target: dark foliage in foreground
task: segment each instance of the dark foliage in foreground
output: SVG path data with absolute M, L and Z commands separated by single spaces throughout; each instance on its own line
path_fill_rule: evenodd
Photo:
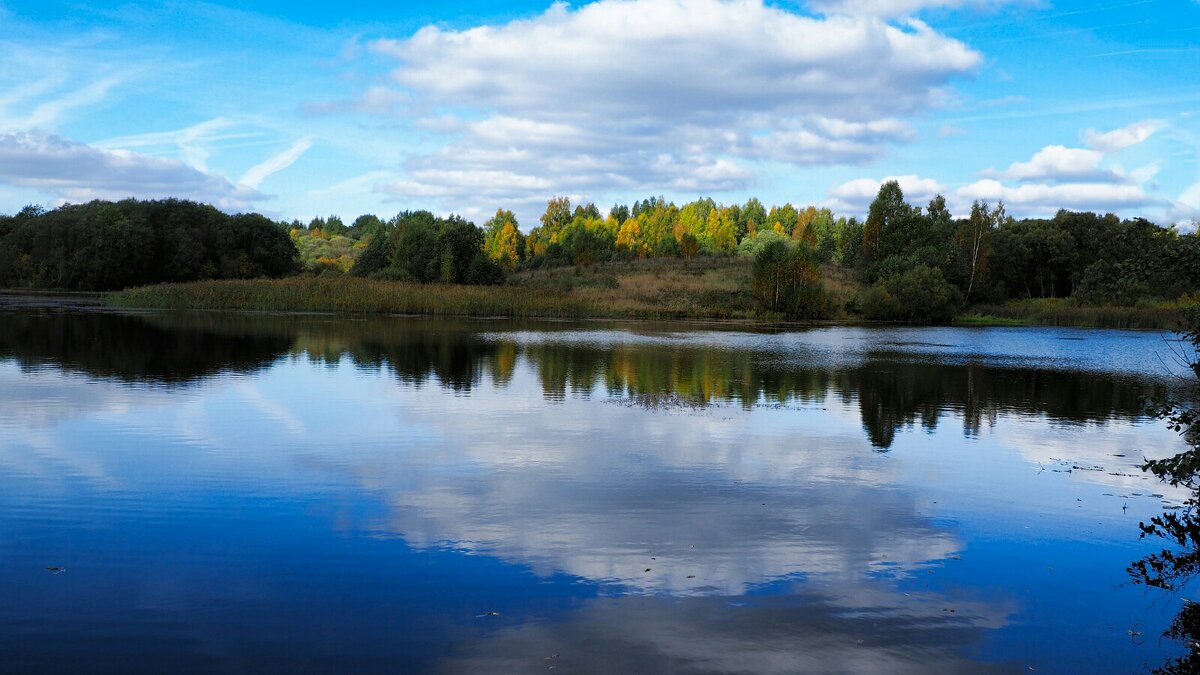
M 1133 583 L 1172 592 L 1180 592 L 1195 580 L 1200 570 L 1200 476 L 1200 411 L 1194 407 L 1200 399 L 1200 363 L 1195 356 L 1200 347 L 1200 312 L 1194 311 L 1189 314 L 1182 332 L 1193 349 L 1188 361 L 1196 376 L 1186 397 L 1187 402 L 1160 401 L 1155 404 L 1155 414 L 1187 441 L 1186 451 L 1164 459 L 1147 461 L 1142 468 L 1172 486 L 1182 486 L 1192 491 L 1179 510 L 1167 511 L 1139 525 L 1143 537 L 1156 537 L 1165 541 L 1168 547 L 1135 562 L 1128 568 Z M 1154 672 L 1172 675 L 1200 672 L 1200 605 L 1182 598 L 1183 606 L 1163 636 L 1186 646 L 1187 652 L 1182 656 L 1173 659 Z

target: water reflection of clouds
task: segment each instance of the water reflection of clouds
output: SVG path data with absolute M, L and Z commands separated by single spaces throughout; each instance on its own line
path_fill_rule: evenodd
M 138 505 L 166 509 L 192 497 L 199 509 L 220 510 L 230 495 L 254 494 L 278 503 L 311 504 L 319 533 L 400 539 L 424 556 L 468 559 L 541 577 L 536 584 L 569 584 L 606 597 L 580 601 L 565 613 L 471 635 L 447 670 L 528 671 L 530 652 L 563 653 L 563 671 L 594 670 L 928 672 L 981 671 L 956 657 L 1023 608 L 1006 599 L 960 597 L 989 582 L 956 576 L 956 553 L 975 565 L 981 527 L 989 535 L 1024 540 L 1031 514 L 1088 538 L 1074 494 L 1054 495 L 1064 482 L 1093 496 L 1103 490 L 1129 490 L 1126 477 L 1091 471 L 1034 483 L 1033 472 L 1052 458 L 1109 468 L 1102 456 L 1129 452 L 1134 444 L 1168 439 L 1139 425 L 1133 388 L 1103 372 L 1084 379 L 1073 374 L 909 364 L 927 347 L 900 344 L 910 355 L 893 362 L 871 356 L 856 370 L 760 367 L 762 345 L 804 343 L 878 339 L 869 330 L 817 331 L 819 337 L 767 336 L 750 359 L 736 350 L 697 350 L 679 335 L 625 351 L 540 349 L 538 336 L 481 347 L 469 334 L 420 335 L 350 356 L 339 346 L 320 356 L 299 349 L 248 376 L 228 372 L 166 387 L 40 367 L 24 373 L 0 361 L 0 472 L 40 478 L 20 486 L 28 493 L 79 484 L 136 495 Z M 708 392 L 707 380 L 744 378 L 746 401 L 717 392 L 703 405 L 639 406 L 639 394 Z M 725 334 L 713 333 L 713 344 L 728 346 Z M 761 336 L 734 335 L 732 345 Z
M 93 484 L 112 484 L 103 453 L 81 451 L 66 439 L 71 428 L 90 416 L 124 417 L 152 407 L 171 405 L 171 397 L 165 393 L 97 382 L 82 385 L 78 376 L 69 375 L 51 366 L 23 370 L 11 362 L 0 361 L 0 466 L 13 474 L 35 477 L 45 482 L 60 482 L 67 478 L 82 478 Z
M 1146 497 L 1158 493 L 1178 503 L 1188 495 L 1187 490 L 1165 484 L 1139 469 L 1145 459 L 1157 459 L 1170 456 L 1184 449 L 1184 443 L 1175 433 L 1156 421 L 1138 422 L 1118 421 L 1102 424 L 1055 426 L 1042 419 L 1012 419 L 995 429 L 993 435 L 1002 446 L 1015 448 L 1027 462 L 1043 471 L 1069 474 L 1071 479 L 1101 485 L 1112 490 L 1116 496 L 1137 494 Z
M 553 407 L 544 404 L 534 367 L 522 363 L 507 388 L 481 387 L 465 398 L 435 387 L 397 386 L 347 367 L 314 369 L 292 362 L 278 364 L 251 381 L 236 378 L 204 383 L 184 396 L 105 382 L 69 387 L 74 378 L 46 373 L 37 379 L 60 384 L 22 393 L 71 412 L 65 417 L 4 415 L 13 437 L 43 438 L 40 473 L 86 477 L 93 486 L 153 491 L 180 484 L 210 485 L 253 478 L 288 489 L 311 483 L 313 471 L 351 482 L 347 500 L 378 499 L 389 507 L 389 516 L 373 526 L 419 547 L 450 546 L 490 554 L 547 575 L 562 572 L 637 592 L 737 595 L 770 580 L 800 574 L 850 579 L 873 571 L 901 575 L 961 548 L 954 536 L 916 513 L 910 491 L 878 488 L 895 483 L 894 466 L 876 461 L 848 410 L 835 425 L 818 411 L 742 410 L 679 416 L 573 398 Z M 81 436 L 109 429 L 145 443 L 126 452 L 80 442 Z M 12 469 L 32 460 L 28 452 L 6 442 L 0 462 Z M 69 421 L 79 433 L 64 437 L 60 426 Z
M 571 399 L 558 406 L 525 406 L 521 402 L 540 395 L 533 369 L 525 364 L 504 391 L 477 389 L 469 400 L 449 397 L 435 405 L 412 400 L 412 390 L 398 389 L 395 395 L 399 428 L 438 438 L 436 461 L 418 449 L 419 460 L 365 448 L 343 462 L 348 471 L 361 465 L 360 479 L 388 501 L 391 515 L 378 526 L 418 547 L 452 545 L 532 567 L 540 575 L 562 572 L 646 593 L 739 595 L 766 581 L 800 573 L 849 580 L 873 572 L 902 575 L 961 548 L 954 535 L 917 513 L 911 492 L 894 485 L 894 465 L 879 460 L 862 439 L 857 423 L 838 425 L 819 415 L 773 410 L 725 417 L 706 413 L 682 416 Z M 394 472 L 397 481 L 390 489 L 380 470 Z
M 372 526 L 421 547 L 450 546 L 490 554 L 548 575 L 559 571 L 642 593 L 738 594 L 767 581 L 799 574 L 848 579 L 874 572 L 903 575 L 962 548 L 952 533 L 932 523 L 901 463 L 880 460 L 863 438 L 857 403 L 831 399 L 818 406 L 760 407 L 718 406 L 669 412 L 606 403 L 608 394 L 596 388 L 590 401 L 574 396 L 547 406 L 536 363 L 522 356 L 504 386 L 482 383 L 466 397 L 434 385 L 397 386 L 387 371 L 365 373 L 346 364 L 315 367 L 304 359 L 290 359 L 253 378 L 228 377 L 205 382 L 182 394 L 96 381 L 80 387 L 64 374 L 41 373 L 23 394 L 47 404 L 31 406 L 21 436 L 40 440 L 41 474 L 54 475 L 56 465 L 72 464 L 71 474 L 123 485 L 144 478 L 101 450 L 89 451 L 48 433 L 61 421 L 86 417 L 197 455 L 192 464 L 209 481 L 261 472 L 273 482 L 307 484 L 313 472 L 347 482 L 390 508 L 388 517 Z M 1046 422 L 1007 419 L 994 435 L 1036 464 L 1057 434 Z M 1087 448 L 1109 447 L 1115 426 L 1103 425 Z M 32 461 L 28 452 L 10 452 L 0 461 L 11 467 Z M 1090 462 L 1080 452 L 1048 454 Z M 165 472 L 170 458 L 149 458 Z
M 467 396 L 431 383 L 397 386 L 389 370 L 361 371 L 344 361 L 320 365 L 294 356 L 251 378 L 228 376 L 204 381 L 182 393 L 96 381 L 79 387 L 76 379 L 47 371 L 21 384 L 23 395 L 41 401 L 22 422 L 28 430 L 49 429 L 71 417 L 89 416 L 168 447 L 172 443 L 198 454 L 206 481 L 264 470 L 274 483 L 307 482 L 313 472 L 333 475 L 389 506 L 389 516 L 373 526 L 419 547 L 448 546 L 490 554 L 547 575 L 562 572 L 641 593 L 737 595 L 770 580 L 801 574 L 846 580 L 875 572 L 903 575 L 962 548 L 953 533 L 933 523 L 913 495 L 920 491 L 897 463 L 881 460 L 863 439 L 859 402 L 830 398 L 819 405 L 751 406 L 720 404 L 702 408 L 658 411 L 607 403 L 610 393 L 588 379 L 589 400 L 576 391 L 556 405 L 546 405 L 541 361 L 522 353 L 501 386 L 486 376 Z M 75 465 L 74 474 L 121 483 L 139 480 L 104 454 L 66 447 L 51 434 L 41 433 L 42 455 Z M 1005 442 L 1026 452 L 1055 437 L 1044 420 L 1029 423 L 1027 439 L 1009 435 Z M 1023 428 L 1007 419 L 1000 434 Z
M 797 585 L 781 598 L 756 598 L 742 604 L 715 597 L 674 599 L 639 597 L 592 600 L 556 622 L 527 622 L 497 630 L 484 638 L 458 647 L 460 655 L 443 661 L 439 673 L 527 673 L 555 667 L 556 671 L 577 673 L 652 672 L 699 673 L 964 673 L 1013 672 L 1026 670 L 1013 663 L 1006 667 L 967 660 L 960 655 L 978 641 L 982 630 L 1004 626 L 1009 608 L 989 603 L 954 601 L 933 593 L 916 598 L 879 588 L 859 589 L 851 596 Z

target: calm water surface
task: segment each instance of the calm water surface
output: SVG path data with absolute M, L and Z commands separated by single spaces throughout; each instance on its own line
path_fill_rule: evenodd
M 1179 371 L 1168 334 L 1057 329 L 837 328 L 761 333 L 651 325 L 335 319 L 326 317 L 120 315 L 48 310 L 8 310 L 0 319 L 0 672 L 270 672 L 671 673 L 1138 672 L 1159 666 L 1181 648 L 1159 637 L 1184 600 L 1129 585 L 1128 564 L 1162 545 L 1138 539 L 1138 522 L 1178 504 L 1183 495 L 1142 475 L 1136 464 L 1182 450 L 1180 439 L 1142 412 L 1142 398 L 1171 388 Z

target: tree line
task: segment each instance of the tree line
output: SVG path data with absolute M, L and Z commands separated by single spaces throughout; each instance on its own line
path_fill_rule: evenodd
M 566 198 L 551 199 L 537 226 L 524 236 L 512 212 L 502 209 L 484 225 L 486 253 L 507 270 L 641 257 L 749 256 L 754 259 L 750 292 L 762 309 L 794 318 L 823 318 L 839 311 L 822 284 L 822 266 L 838 266 L 851 271 L 866 288 L 841 309 L 872 319 L 947 321 L 966 305 L 1030 298 L 1071 298 L 1090 305 L 1133 305 L 1195 295 L 1200 285 L 1200 242 L 1195 233 L 1182 233 L 1141 218 L 1121 219 L 1114 215 L 1061 210 L 1050 219 L 1014 219 L 1002 204 L 974 203 L 966 216 L 954 218 L 939 194 L 924 208 L 908 204 L 897 181 L 883 183 L 864 220 L 836 216 L 826 207 L 765 206 L 755 198 L 742 205 L 720 205 L 706 198 L 678 206 L 660 197 L 612 207 L 604 217 L 593 204 L 572 207 Z
M 944 322 L 968 305 L 1028 298 L 1071 298 L 1088 305 L 1132 305 L 1195 296 L 1200 282 L 1200 242 L 1194 233 L 1181 233 L 1143 219 L 1064 210 L 1047 219 L 1014 219 L 1001 204 L 973 203 L 969 213 L 955 218 L 940 195 L 923 207 L 908 204 L 897 182 L 883 183 L 864 220 L 837 216 L 825 207 L 766 206 L 757 199 L 726 206 L 706 197 L 679 206 L 660 196 L 613 206 L 604 214 L 593 204 L 572 205 L 566 197 L 550 199 L 537 225 L 524 232 L 513 211 L 501 209 L 480 227 L 459 216 L 439 217 L 428 211 L 404 211 L 387 220 L 366 213 L 347 225 L 337 216 L 280 224 L 258 214 L 227 215 L 210 206 L 180 200 L 95 202 L 49 210 L 30 206 L 13 216 L 0 216 L 0 286 L 109 290 L 160 282 L 318 274 L 342 274 L 425 283 L 499 284 L 509 272 L 640 258 L 746 257 L 752 259 L 748 293 L 762 311 L 792 318 L 821 318 L 844 313 L 874 319 Z M 825 278 L 833 268 L 842 268 L 863 286 L 852 298 L 837 298 L 825 289 Z

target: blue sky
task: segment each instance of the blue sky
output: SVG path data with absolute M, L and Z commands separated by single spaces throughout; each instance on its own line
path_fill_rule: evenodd
M 228 4 L 0 0 L 0 212 L 98 198 L 179 196 L 288 219 L 325 215 L 392 214 L 410 207 L 461 213 L 480 223 L 499 207 L 514 209 L 527 230 L 553 195 L 608 205 L 660 194 L 681 202 L 705 195 L 730 204 L 756 195 L 768 203 L 825 204 L 846 215 L 861 214 L 883 178 L 898 177 L 913 202 L 942 192 L 959 214 L 975 199 L 1003 200 L 1014 215 L 1049 215 L 1059 208 L 1111 211 L 1176 224 L 1200 216 L 1200 1 L 1191 0 L 1115 0 L 1097 3 L 970 0 L 823 0 L 765 3 L 754 0 L 601 0 L 593 3 L 497 2 L 320 3 L 274 0 Z

